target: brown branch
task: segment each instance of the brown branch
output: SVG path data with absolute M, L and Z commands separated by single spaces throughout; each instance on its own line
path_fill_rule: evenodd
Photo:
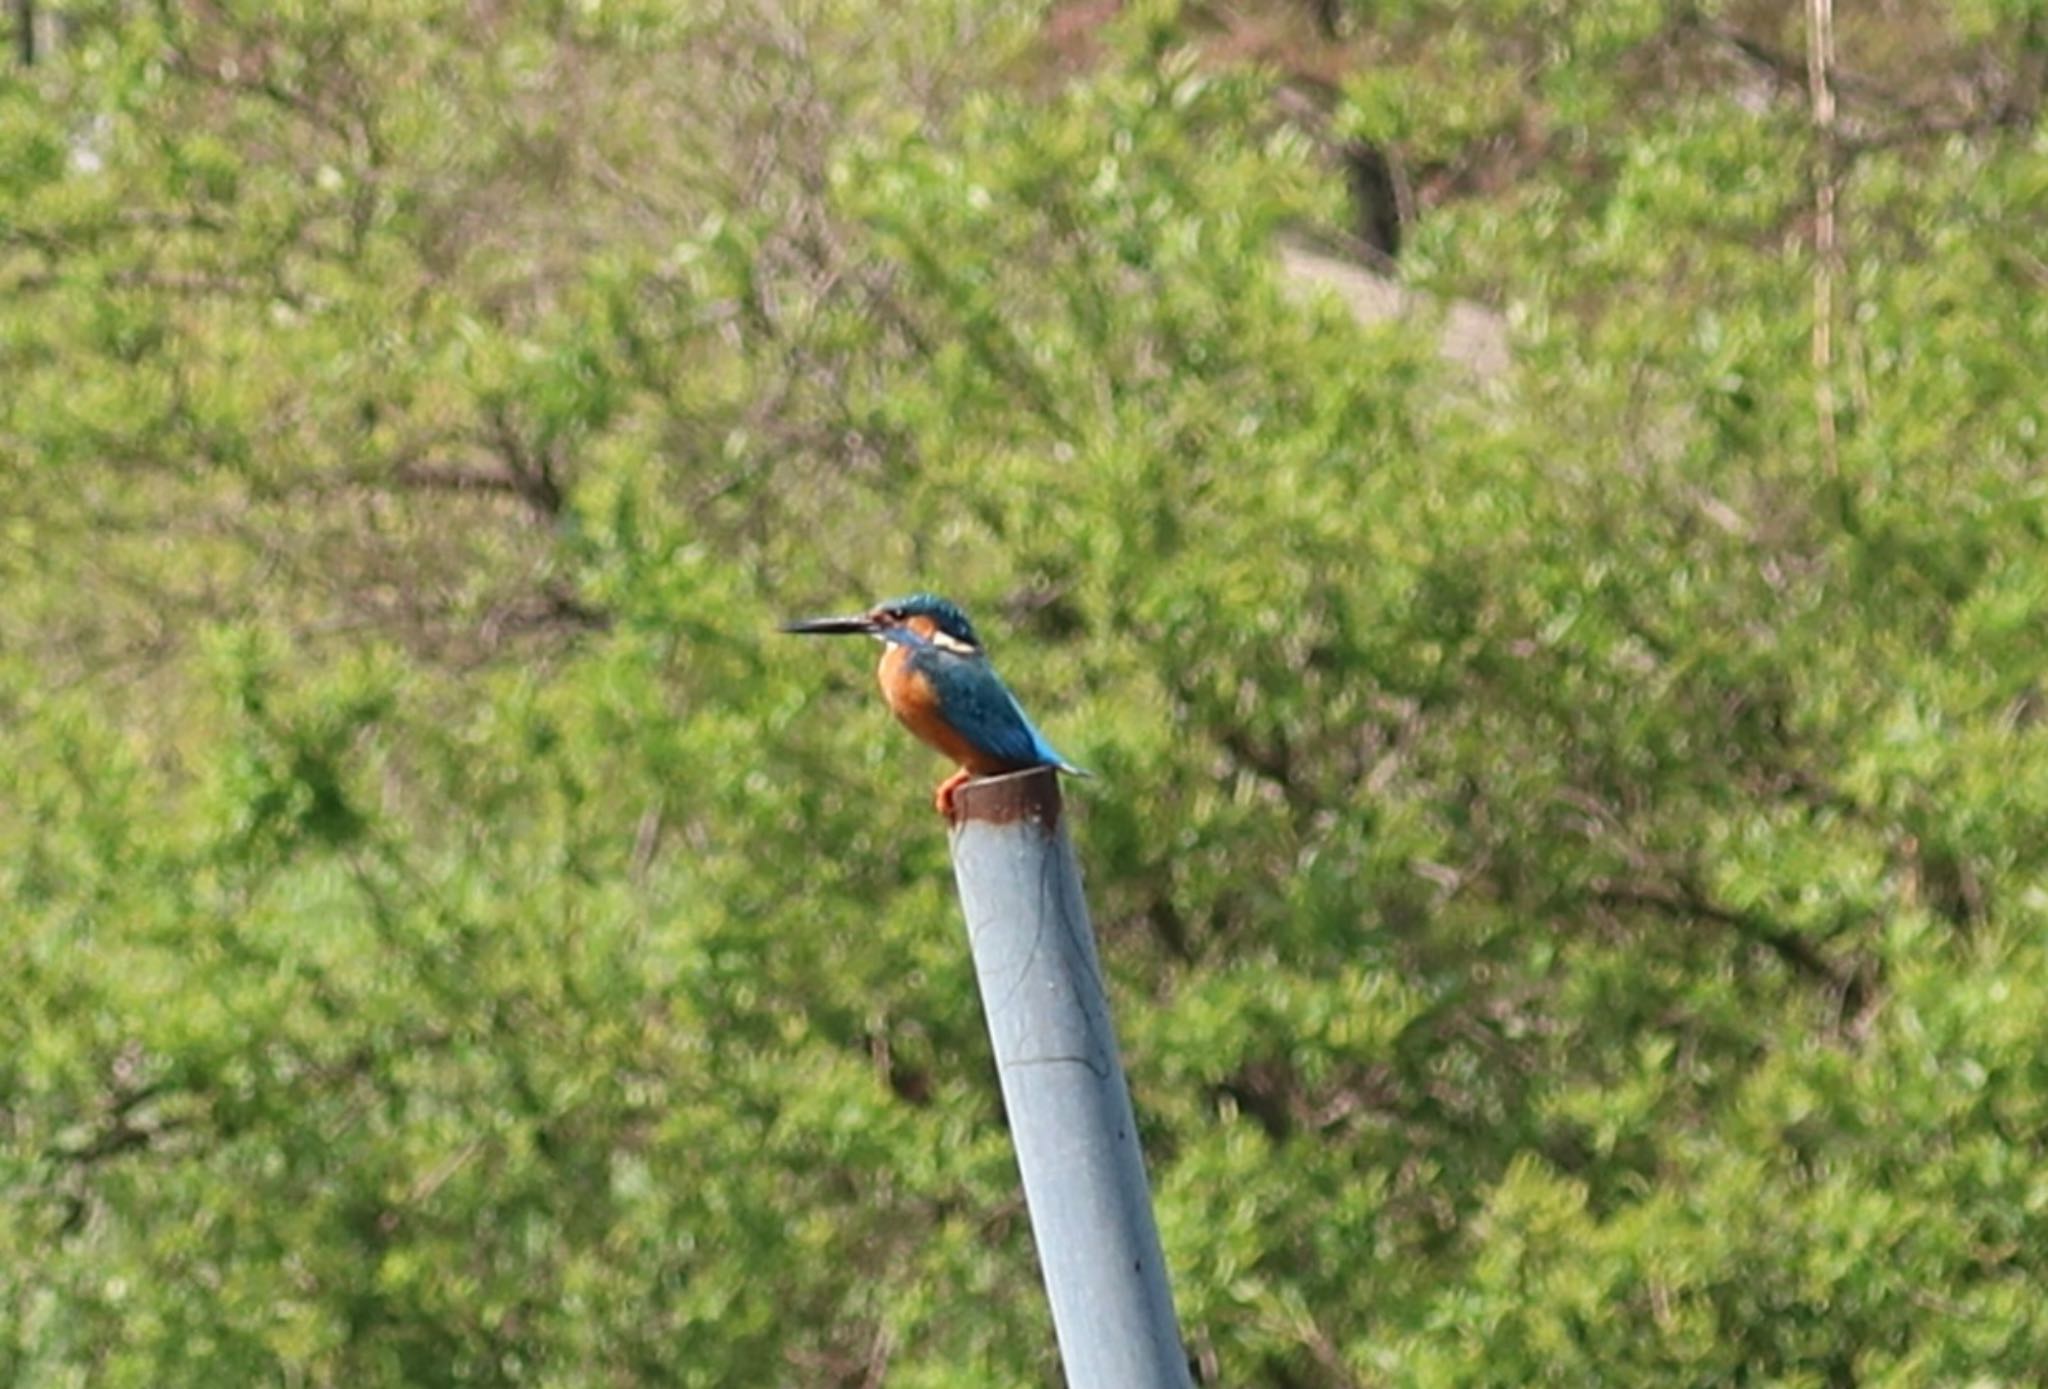
M 1809 939 L 1761 913 L 1727 907 L 1712 901 L 1697 884 L 1683 880 L 1673 883 L 1627 880 L 1596 879 L 1592 885 L 1592 900 L 1607 907 L 1649 909 L 1673 918 L 1703 920 L 1730 928 L 1746 940 L 1765 947 L 1798 972 L 1847 992 L 1856 987 L 1857 977 L 1828 958 Z
M 292 298 L 277 287 L 248 277 L 197 272 L 167 272 L 136 269 L 117 271 L 101 276 L 67 274 L 54 270 L 29 271 L 7 281 L 7 290 L 42 293 L 70 285 L 146 290 L 197 297 L 213 295 L 292 302 Z
M 1807 87 L 1810 83 L 1809 59 L 1796 54 L 1785 52 L 1747 34 L 1725 20 L 1712 20 L 1694 13 L 1682 23 L 1735 52 L 1789 91 Z M 1831 85 L 1838 95 L 1864 103 L 1899 110 L 1917 110 L 1921 107 L 1872 78 L 1843 70 L 1831 61 Z
M 497 494 L 515 497 L 548 521 L 558 519 L 568 503 L 550 455 L 529 449 L 502 408 L 492 411 L 490 428 L 477 441 L 497 456 L 500 466 L 409 459 L 400 462 L 388 476 L 393 484 L 408 489 Z
M 553 455 L 549 448 L 532 449 L 514 424 L 508 407 L 501 402 L 490 407 L 488 439 L 503 460 L 516 486 L 516 492 L 536 510 L 549 519 L 558 518 L 566 507 L 566 496 L 556 474 Z
M 526 489 L 520 480 L 503 471 L 455 464 L 405 463 L 391 474 L 391 480 L 401 486 L 414 489 L 465 492 L 484 492 L 523 496 Z
M 484 621 L 481 634 L 487 645 L 495 646 L 505 635 L 538 630 L 604 631 L 611 628 L 614 619 L 610 612 L 590 605 L 558 586 L 549 585 L 532 597 L 501 606 Z
M 1806 54 L 1783 52 L 1725 22 L 1690 13 L 1679 24 L 1738 54 L 1784 93 L 1802 92 L 1817 117 L 1819 105 L 1815 68 L 1823 69 L 1829 116 L 1839 153 L 1843 158 L 1961 135 L 1981 135 L 2003 130 L 2025 130 L 2033 123 L 2039 103 L 2038 89 L 2024 87 L 1993 96 L 1979 84 L 1972 86 L 1973 109 L 1944 112 L 1938 99 L 1912 99 L 1873 77 L 1843 69 L 1834 48 L 1832 0 L 1822 17 L 1814 0 L 1807 0 Z M 1855 114 L 1844 113 L 1843 106 L 1855 107 Z
M 1240 725 L 1224 724 L 1215 729 L 1217 740 L 1236 762 L 1291 796 L 1295 789 L 1293 750 L 1284 735 L 1277 734 L 1270 744 L 1262 744 Z
M 1815 374 L 1814 405 L 1823 465 L 1828 479 L 1839 480 L 1840 470 L 1836 417 L 1834 326 L 1837 313 L 1836 284 L 1840 261 L 1837 210 L 1842 155 L 1837 131 L 1834 80 L 1835 49 L 1832 0 L 1807 0 L 1807 68 L 1810 100 L 1817 147 L 1811 358 Z
M 196 209 L 178 210 L 151 208 L 125 208 L 114 211 L 115 221 L 123 226 L 159 232 L 182 231 L 202 231 L 212 233 L 224 232 L 230 224 L 217 217 Z
M 161 1135 L 183 1126 L 190 1120 L 172 1116 L 150 1126 L 134 1122 L 135 1111 L 173 1089 L 168 1082 L 157 1082 L 121 1094 L 111 1107 L 104 1127 L 87 1142 L 72 1148 L 55 1148 L 48 1156 L 80 1166 L 89 1166 L 148 1145 Z
M 1937 116 L 1928 115 L 1887 128 L 1841 134 L 1839 144 L 1845 155 L 1854 156 L 1962 136 L 1981 136 L 2007 130 L 2024 129 L 2033 118 L 2022 104 L 2002 102 L 1988 108 Z

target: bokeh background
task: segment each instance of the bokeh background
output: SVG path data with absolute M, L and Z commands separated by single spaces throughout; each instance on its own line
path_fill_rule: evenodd
M 929 586 L 963 602 L 1048 735 L 1088 767 L 1074 815 L 1192 1356 L 1208 1382 L 1282 1389 L 1553 1384 L 1998 1386 L 2037 1383 L 2048 1358 L 2048 440 L 2048 6 L 2040 0 L 1187 0 L 755 0 L 751 3 L 11 0 L 0 130 L 0 1382 L 24 1386 L 1054 1386 L 1058 1370 L 930 790 L 943 769 L 879 708 L 867 650 L 779 638 L 774 622 Z

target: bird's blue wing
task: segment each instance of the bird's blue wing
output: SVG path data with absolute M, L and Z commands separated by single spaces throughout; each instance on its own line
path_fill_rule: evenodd
M 962 657 L 934 650 L 921 664 L 939 698 L 941 711 L 948 723 L 978 747 L 1000 759 L 1020 766 L 1051 765 L 1073 772 L 1081 772 L 1054 749 L 1023 712 L 1012 694 L 984 659 Z

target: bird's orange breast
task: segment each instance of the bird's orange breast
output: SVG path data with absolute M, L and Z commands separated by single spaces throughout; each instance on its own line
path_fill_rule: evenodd
M 1010 765 L 978 749 L 944 718 L 936 689 L 914 666 L 910 648 L 892 643 L 883 654 L 877 675 L 886 700 L 895 716 L 918 738 L 977 775 L 988 775 L 1012 769 Z

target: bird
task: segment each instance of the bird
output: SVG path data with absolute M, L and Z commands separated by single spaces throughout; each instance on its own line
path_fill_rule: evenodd
M 960 606 L 934 593 L 922 592 L 877 604 L 858 615 L 797 620 L 781 624 L 782 632 L 806 635 L 871 634 L 884 644 L 877 677 L 891 711 L 917 737 L 960 765 L 938 788 L 933 801 L 941 816 L 954 818 L 956 792 L 972 778 L 1048 766 L 1075 776 L 1091 775 L 1058 752 L 1031 722 L 991 664 L 973 625 Z

